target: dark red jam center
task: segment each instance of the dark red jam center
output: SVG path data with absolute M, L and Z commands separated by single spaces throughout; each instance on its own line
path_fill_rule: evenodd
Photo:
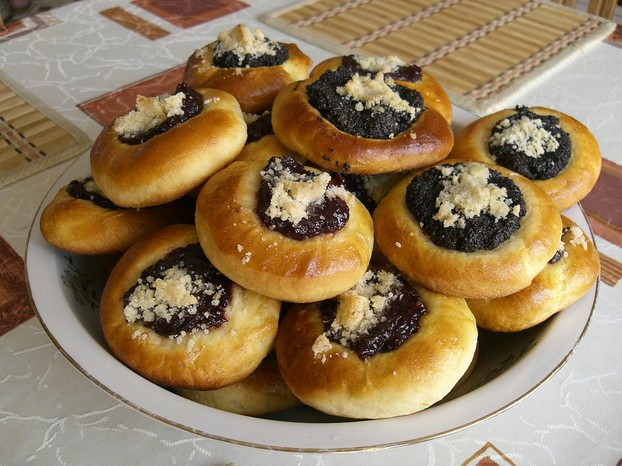
M 287 48 L 277 42 L 272 42 L 271 49 L 275 51 L 274 55 L 264 54 L 260 55 L 250 54 L 243 55 L 241 59 L 239 55 L 230 51 L 221 51 L 219 45 L 217 44 L 214 51 L 213 62 L 214 66 L 221 68 L 253 68 L 275 66 L 283 64 L 289 57 L 289 52 Z M 270 42 L 266 37 L 265 42 Z
M 383 74 L 388 78 L 407 82 L 416 83 L 422 80 L 422 69 L 415 64 L 407 64 L 404 66 L 400 66 L 394 71 Z M 363 69 L 356 59 L 354 55 L 348 55 L 343 57 L 341 66 L 345 67 L 352 74 L 356 73 L 363 74 L 374 74 L 374 72 Z
M 328 71 L 323 74 L 315 81 L 306 87 L 306 92 L 309 103 L 327 120 L 340 130 L 356 136 L 374 139 L 389 139 L 408 129 L 416 122 L 423 108 L 423 97 L 419 92 L 397 85 L 390 88 L 413 107 L 420 110 L 414 116 L 405 111 L 397 111 L 391 107 L 383 104 L 378 105 L 375 109 L 356 110 L 357 101 L 337 93 L 337 88 L 342 87 L 352 78 L 352 74 L 348 69 L 341 67 L 334 71 Z
M 377 354 L 390 352 L 400 347 L 406 340 L 417 332 L 420 327 L 420 318 L 429 311 L 420 299 L 419 293 L 398 276 L 400 285 L 395 286 L 391 291 L 400 297 L 390 300 L 383 312 L 379 323 L 368 329 L 367 333 L 359 336 L 355 341 L 348 341 L 347 346 L 357 354 L 360 359 L 364 360 Z M 340 343 L 341 336 L 330 327 L 335 319 L 338 305 L 338 299 L 332 299 L 322 302 L 322 311 L 325 330 L 327 337 L 335 342 Z
M 534 120 L 540 120 L 544 129 L 553 135 L 559 144 L 555 150 L 546 152 L 540 156 L 536 157 L 529 156 L 523 151 L 519 150 L 511 144 L 489 145 L 489 153 L 495 157 L 497 163 L 532 180 L 543 180 L 552 178 L 561 172 L 569 163 L 572 151 L 570 138 L 567 132 L 560 128 L 558 118 L 552 115 L 541 115 L 533 113 L 524 106 L 516 106 L 516 113 L 507 118 L 511 123 L 524 117 Z M 502 132 L 504 128 L 497 122 L 493 128 L 491 136 Z
M 185 96 L 182 105 L 183 114 L 171 116 L 158 125 L 155 126 L 146 131 L 128 137 L 120 136 L 121 142 L 131 145 L 141 144 L 158 135 L 164 133 L 177 125 L 182 123 L 199 114 L 203 109 L 203 97 L 200 93 L 193 89 L 185 83 L 177 84 L 175 93 L 183 92 Z
M 445 227 L 442 221 L 433 219 L 437 212 L 436 200 L 443 188 L 443 181 L 447 179 L 438 168 L 430 168 L 412 179 L 406 190 L 406 204 L 408 209 L 425 233 L 435 245 L 449 249 L 465 252 L 494 249 L 512 236 L 520 227 L 520 221 L 526 212 L 526 205 L 520 190 L 511 179 L 505 177 L 495 170 L 489 170 L 488 182 L 506 190 L 507 203 L 511 206 L 520 205 L 519 215 L 510 214 L 499 219 L 487 212 L 465 219 L 465 227 L 451 226 Z M 458 163 L 454 165 L 454 174 L 464 164 Z M 442 165 L 448 167 L 453 165 Z
M 275 134 L 272 127 L 271 112 L 266 112 L 261 114 L 258 118 L 247 126 L 247 144 L 258 140 L 267 135 Z
M 87 178 L 73 180 L 66 186 L 66 192 L 71 196 L 75 198 L 90 201 L 96 205 L 103 208 L 113 210 L 118 210 L 122 208 L 115 204 L 102 194 L 95 192 L 89 191 L 86 187 L 87 184 L 94 181 L 92 177 L 85 177 Z
M 217 300 L 214 300 L 214 294 L 205 289 L 194 294 L 198 301 L 195 313 L 184 312 L 181 316 L 175 316 L 169 321 L 157 315 L 153 321 L 146 321 L 139 317 L 137 321 L 164 336 L 175 337 L 180 335 L 184 332 L 189 333 L 220 326 L 227 321 L 225 314 L 230 302 L 231 288 L 231 281 L 219 272 L 206 257 L 199 243 L 193 243 L 183 247 L 175 249 L 153 265 L 144 270 L 140 277 L 144 285 L 150 277 L 154 279 L 163 278 L 166 271 L 174 267 L 184 268 L 191 277 L 193 282 L 198 280 L 205 284 L 211 283 L 220 294 Z M 136 284 L 125 293 L 123 301 L 124 308 L 128 305 L 132 294 L 139 284 Z
M 329 197 L 325 196 L 321 202 L 310 205 L 307 209 L 307 216 L 295 224 L 289 220 L 284 220 L 280 218 L 272 218 L 266 212 L 271 204 L 274 187 L 274 180 L 264 176 L 258 192 L 258 200 L 257 213 L 263 224 L 268 228 L 278 232 L 291 239 L 298 240 L 304 240 L 323 234 L 334 233 L 342 229 L 349 219 L 349 208 L 346 202 L 338 196 Z M 301 164 L 291 157 L 272 157 L 263 172 L 271 171 L 278 173 L 282 167 L 292 173 L 312 179 L 319 175 L 315 172 L 308 170 Z M 334 179 L 331 184 L 337 185 L 338 181 Z
M 556 252 L 553 257 L 549 260 L 548 264 L 553 264 L 557 262 L 563 257 L 564 253 L 564 248 L 560 247 Z M 564 227 L 562 230 L 562 234 L 561 236 L 563 240 L 564 235 L 571 229 L 568 227 Z

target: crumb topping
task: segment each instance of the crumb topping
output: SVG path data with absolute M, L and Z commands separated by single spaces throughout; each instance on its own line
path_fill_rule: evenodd
M 265 212 L 268 217 L 289 221 L 295 225 L 308 216 L 308 207 L 322 202 L 325 196 L 334 194 L 335 190 L 328 187 L 332 177 L 327 173 L 311 174 L 294 172 L 280 163 L 280 159 L 276 159 L 274 163 L 261 172 L 261 176 L 273 186 L 270 204 Z
M 129 138 L 145 132 L 163 123 L 168 117 L 184 115 L 183 104 L 186 94 L 183 92 L 177 92 L 177 94 L 152 97 L 137 96 L 135 109 L 117 118 L 113 123 L 113 130 L 121 137 Z
M 273 41 L 267 40 L 263 33 L 257 27 L 253 33 L 246 25 L 241 24 L 228 31 L 221 32 L 217 38 L 217 44 L 215 50 L 215 55 L 220 55 L 227 52 L 235 54 L 238 58 L 239 64 L 241 65 L 246 55 L 256 56 L 267 55 L 273 56 L 277 53 L 275 49 L 276 43 Z
M 403 112 L 407 113 L 413 117 L 417 114 L 419 110 L 412 106 L 390 87 L 390 83 L 385 80 L 383 73 L 378 73 L 372 78 L 366 76 L 362 76 L 356 73 L 352 77 L 345 85 L 336 89 L 337 94 L 348 97 L 358 102 L 355 107 L 358 112 L 368 109 L 376 110 L 380 112 L 384 111 L 382 105 L 386 106 L 398 112 Z
M 537 158 L 548 152 L 554 152 L 559 146 L 559 142 L 552 133 L 545 128 L 541 119 L 533 119 L 525 115 L 513 120 L 506 118 L 500 121 L 497 126 L 501 131 L 493 133 L 490 139 L 490 146 L 495 147 L 505 145 L 511 146 L 513 150 L 523 153 L 529 157 Z
M 392 301 L 401 299 L 402 295 L 401 291 L 402 283 L 393 272 L 382 270 L 375 271 L 369 270 L 359 280 L 355 286 L 338 297 L 338 301 L 336 315 L 329 329 L 317 337 L 313 346 L 313 351 L 316 358 L 333 347 L 327 335 L 336 336 L 341 345 L 346 346 L 351 342 L 356 342 L 360 337 L 368 334 L 371 328 L 386 320 L 383 314 Z
M 571 237 L 569 241 L 573 246 L 579 246 L 583 248 L 583 249 L 587 251 L 588 245 L 587 239 L 583 231 L 580 227 L 576 226 L 571 226 L 569 230 L 571 234 Z
M 504 218 L 511 214 L 516 216 L 520 214 L 520 205 L 509 206 L 512 201 L 508 199 L 506 189 L 488 182 L 489 169 L 483 165 L 475 163 L 468 163 L 456 169 L 450 166 L 441 166 L 437 167 L 446 178 L 442 181 L 443 187 L 436 200 L 435 206 L 438 210 L 433 218 L 442 222 L 445 228 L 455 226 L 459 228 L 465 228 L 465 219 L 472 218 L 487 212 L 496 219 Z
M 396 56 L 373 57 L 369 57 L 361 55 L 354 55 L 353 58 L 363 70 L 377 73 L 380 72 L 385 74 L 393 72 L 401 67 L 405 66 L 405 62 Z

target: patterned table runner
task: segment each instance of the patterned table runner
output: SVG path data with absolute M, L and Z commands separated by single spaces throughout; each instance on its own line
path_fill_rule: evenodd
M 407 62 L 414 62 L 423 67 L 443 83 L 455 104 L 480 114 L 489 112 L 501 106 L 537 76 L 575 54 L 587 44 L 602 39 L 615 30 L 615 24 L 602 18 L 592 17 L 581 12 L 541 0 L 417 0 L 309 0 L 269 14 L 261 19 L 271 26 L 324 48 L 336 54 L 359 53 L 371 55 L 397 55 Z
M 0 336 L 33 316 L 34 312 L 29 300 L 26 285 L 24 263 L 23 259 L 18 255 L 4 239 L 0 236 Z
M 0 188 L 25 177 L 78 155 L 86 150 L 91 143 L 89 137 L 54 111 L 36 99 L 20 86 L 0 72 Z

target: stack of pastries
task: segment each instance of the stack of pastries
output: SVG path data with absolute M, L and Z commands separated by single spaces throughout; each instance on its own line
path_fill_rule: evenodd
M 477 120 L 455 138 L 451 128 L 451 103 L 442 86 L 427 72 L 396 57 L 341 56 L 315 65 L 296 45 L 277 42 L 240 24 L 189 56 L 183 81 L 173 93 L 154 97 L 137 96 L 135 108 L 103 128 L 90 153 L 91 174 L 64 187 L 41 214 L 41 234 L 55 247 L 78 254 L 118 256 L 102 293 L 100 312 L 103 333 L 113 355 L 140 375 L 195 401 L 232 412 L 256 416 L 304 404 L 335 416 L 372 419 L 411 414 L 439 402 L 470 373 L 477 354 L 478 328 L 508 333 L 532 327 L 577 301 L 596 282 L 601 264 L 589 236 L 560 212 L 583 198 L 592 188 L 600 170 L 600 154 L 594 137 L 581 123 L 552 109 L 517 107 Z

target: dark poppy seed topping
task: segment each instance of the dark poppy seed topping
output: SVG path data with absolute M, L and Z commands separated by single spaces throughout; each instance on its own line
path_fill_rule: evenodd
M 413 178 L 406 190 L 406 201 L 407 207 L 424 232 L 435 245 L 449 249 L 467 252 L 494 249 L 512 236 L 520 227 L 520 222 L 526 211 L 526 206 L 521 192 L 514 182 L 497 171 L 475 162 L 468 162 L 452 165 L 446 164 L 431 168 Z
M 497 163 L 532 180 L 543 180 L 551 178 L 560 173 L 569 163 L 572 151 L 570 137 L 560 126 L 558 118 L 552 115 L 539 115 L 529 111 L 527 107 L 518 106 L 514 114 L 497 122 L 492 131 L 488 145 L 490 153 Z
M 254 33 L 245 25 L 239 25 L 229 31 L 226 31 L 219 34 L 214 48 L 213 59 L 213 65 L 222 68 L 252 68 L 272 66 L 276 66 L 281 64 L 288 60 L 289 54 L 287 48 L 275 41 L 272 41 L 265 37 L 259 29 L 256 29 Z
M 422 69 L 418 66 L 414 64 L 407 64 L 397 57 L 393 56 L 387 57 L 366 57 L 358 55 L 348 55 L 343 57 L 341 66 L 349 70 L 351 74 L 357 73 L 362 74 L 374 74 L 378 72 L 382 72 L 386 78 L 414 83 L 422 81 Z
M 356 136 L 374 139 L 390 139 L 407 130 L 415 123 L 423 110 L 423 98 L 419 92 L 397 85 L 391 80 L 385 80 L 381 72 L 372 77 L 350 73 L 346 68 L 340 68 L 334 71 L 328 71 L 306 87 L 306 92 L 309 103 L 327 120 L 340 130 Z
M 94 181 L 93 177 L 85 177 L 87 178 L 74 180 L 69 183 L 66 188 L 66 192 L 71 196 L 75 198 L 90 201 L 96 205 L 103 208 L 113 210 L 117 210 L 121 208 L 108 199 L 101 191 Z

